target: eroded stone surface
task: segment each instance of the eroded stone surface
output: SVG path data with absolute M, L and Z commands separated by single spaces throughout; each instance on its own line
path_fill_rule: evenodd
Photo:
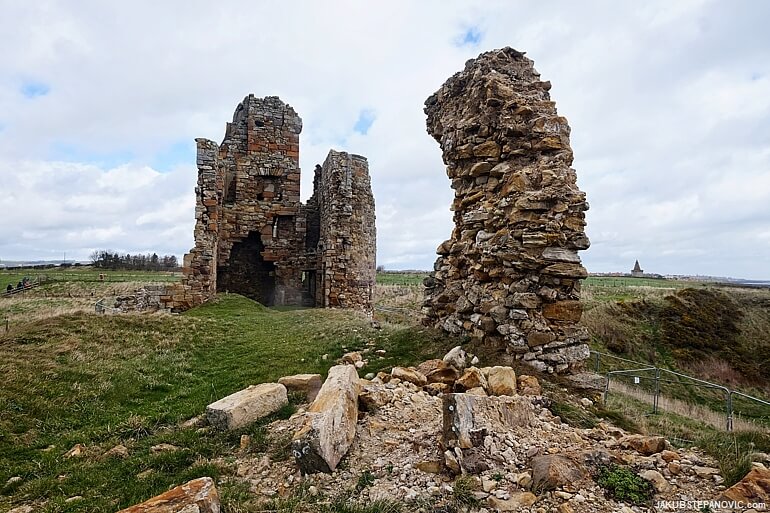
M 588 276 L 577 253 L 590 245 L 584 232 L 586 197 L 577 187 L 567 120 L 559 115 L 549 95 L 550 83 L 541 81 L 532 61 L 516 50 L 509 48 L 481 54 L 448 80 L 425 104 L 428 132 L 439 142 L 455 196 L 453 205 L 455 228 L 450 239 L 440 244 L 433 275 L 426 280 L 425 324 L 495 344 L 543 371 L 565 371 L 589 356 L 586 330 L 577 326 L 582 310 L 579 300 L 580 280 Z
M 308 408 L 304 426 L 295 433 L 292 445 L 292 450 L 297 463 L 303 473 L 330 472 L 334 470 L 351 445 L 355 436 L 358 413 L 359 378 L 353 365 L 338 365 L 330 369 L 327 378 L 313 403 Z
M 237 429 L 248 425 L 259 419 L 277 411 L 288 403 L 286 387 L 282 384 L 272 383 L 265 383 L 254 385 L 219 400 L 207 406 L 206 415 L 210 424 L 217 429 L 228 430 Z
M 444 395 L 442 399 L 443 425 L 442 429 L 444 444 L 448 447 L 458 447 L 462 449 L 467 449 L 483 445 L 485 436 L 491 433 L 504 431 L 514 427 L 521 427 L 528 426 L 534 419 L 531 402 L 527 399 L 516 397 L 487 397 L 470 394 L 455 393 Z
M 220 513 L 220 501 L 214 481 L 209 477 L 203 477 L 188 482 L 172 489 L 143 503 L 135 505 L 120 511 L 119 513 Z

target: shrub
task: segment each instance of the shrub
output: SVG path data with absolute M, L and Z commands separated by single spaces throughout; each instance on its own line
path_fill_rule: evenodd
M 653 495 L 653 487 L 650 483 L 628 468 L 617 465 L 600 466 L 596 482 L 613 498 L 619 501 L 629 502 L 638 505 L 649 503 Z

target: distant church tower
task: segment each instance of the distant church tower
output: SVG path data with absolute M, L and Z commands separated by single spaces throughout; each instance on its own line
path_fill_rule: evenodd
M 644 272 L 641 268 L 639 263 L 636 259 L 634 267 L 631 272 L 632 276 L 637 277 L 642 277 L 644 273 Z

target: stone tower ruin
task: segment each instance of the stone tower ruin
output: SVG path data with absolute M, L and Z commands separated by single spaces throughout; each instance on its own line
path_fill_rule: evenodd
M 466 63 L 465 69 L 451 77 L 426 103 L 427 131 L 439 142 L 455 196 L 452 206 L 455 226 L 450 239 L 438 246 L 434 273 L 426 280 L 425 323 L 455 334 L 463 334 L 496 346 L 542 370 L 561 373 L 589 356 L 586 330 L 577 325 L 583 311 L 579 301 L 580 281 L 588 275 L 576 251 L 590 247 L 585 232 L 586 195 L 577 188 L 567 120 L 559 115 L 549 95 L 550 83 L 542 81 L 531 60 L 512 48 L 488 52 Z
M 331 150 L 322 166 L 316 166 L 313 195 L 305 205 L 300 202 L 299 138 L 303 123 L 294 109 L 276 97 L 257 98 L 250 94 L 237 107 L 231 123 L 227 123 L 222 145 L 206 139 L 197 139 L 198 183 L 196 189 L 195 247 L 185 256 L 181 289 L 167 295 L 165 307 L 180 310 L 202 303 L 220 291 L 237 292 L 267 305 L 298 305 L 328 307 L 350 307 L 371 310 L 375 276 L 376 235 L 374 203 L 366 158 Z

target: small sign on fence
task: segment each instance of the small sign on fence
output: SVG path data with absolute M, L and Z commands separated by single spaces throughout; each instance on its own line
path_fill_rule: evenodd
M 640 384 L 640 377 L 638 376 L 634 376 L 634 384 Z

